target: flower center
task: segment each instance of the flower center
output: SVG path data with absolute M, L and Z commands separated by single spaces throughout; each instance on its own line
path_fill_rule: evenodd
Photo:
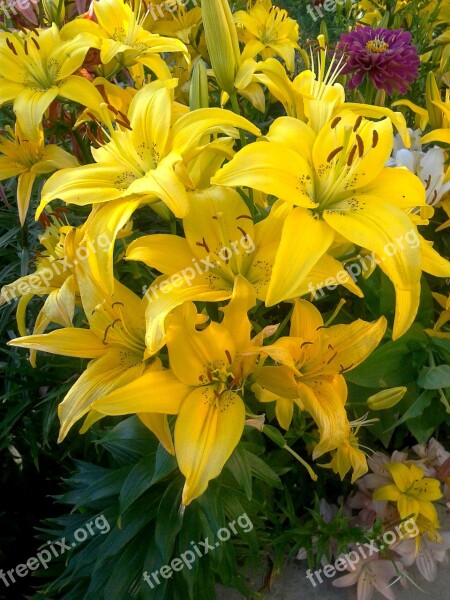
M 367 50 L 372 53 L 382 53 L 388 50 L 389 46 L 385 41 L 380 39 L 381 38 L 376 37 L 375 39 L 371 40 L 368 41 L 365 46 L 366 50 Z

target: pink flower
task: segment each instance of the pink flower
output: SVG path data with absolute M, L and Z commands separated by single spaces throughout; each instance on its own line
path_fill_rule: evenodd
M 337 579 L 332 582 L 335 587 L 347 587 L 357 583 L 357 596 L 358 600 L 371 600 L 375 589 L 380 593 L 388 600 L 395 600 L 395 595 L 389 583 L 392 579 L 397 578 L 403 567 L 402 563 L 398 561 L 393 562 L 388 560 L 380 559 L 376 556 L 372 556 L 367 559 L 362 560 L 357 563 L 354 571 Z
M 434 581 L 437 575 L 437 563 L 447 564 L 448 560 L 446 554 L 447 551 L 450 547 L 450 532 L 442 532 L 442 544 L 431 540 L 426 535 L 422 535 L 420 548 L 417 554 L 415 563 L 420 573 L 426 580 L 430 582 Z

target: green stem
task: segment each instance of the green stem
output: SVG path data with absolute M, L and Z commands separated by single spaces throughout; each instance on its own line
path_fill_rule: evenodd
M 240 109 L 236 93 L 234 91 L 234 93 L 230 95 L 230 99 L 233 111 L 234 112 L 238 115 L 241 115 Z M 239 133 L 240 137 L 241 147 L 244 147 L 246 144 L 246 140 L 244 132 L 240 129 L 239 128 Z

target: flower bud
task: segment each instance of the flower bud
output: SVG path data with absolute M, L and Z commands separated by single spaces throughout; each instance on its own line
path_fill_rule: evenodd
M 228 1 L 229 0 L 204 0 L 202 3 L 202 17 L 205 34 L 206 43 L 211 64 L 215 74 L 217 81 L 221 89 L 231 95 L 234 93 L 235 85 L 235 78 L 240 60 L 240 53 L 237 33 L 236 28 Z
M 426 107 L 428 112 L 430 125 L 434 129 L 442 128 L 442 113 L 438 106 L 437 106 L 432 102 L 441 102 L 441 97 L 433 72 L 430 71 L 427 76 L 425 92 L 426 100 Z
M 208 81 L 205 62 L 199 57 L 195 61 L 193 64 L 189 94 L 189 106 L 191 111 L 202 108 L 208 108 L 209 104 L 208 85 Z
M 387 389 L 369 397 L 367 400 L 367 404 L 370 410 L 382 410 L 391 408 L 397 404 L 402 399 L 406 392 L 408 388 L 401 386 L 403 387 L 396 387 Z

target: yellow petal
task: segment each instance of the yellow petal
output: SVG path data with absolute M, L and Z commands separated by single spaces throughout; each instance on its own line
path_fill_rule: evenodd
M 396 291 L 396 309 L 393 334 L 393 339 L 397 338 L 407 331 L 416 316 L 420 297 L 421 258 L 420 249 L 414 244 L 407 243 L 410 235 L 417 233 L 414 224 L 399 208 L 385 202 L 378 198 L 365 195 L 361 203 L 358 197 L 353 199 L 357 206 L 353 206 L 351 201 L 343 201 L 333 206 L 333 210 L 324 210 L 324 218 L 327 223 L 350 241 L 374 252 L 380 260 L 380 267 L 392 281 Z
M 17 198 L 19 217 L 20 222 L 23 227 L 23 223 L 24 224 L 30 201 L 33 184 L 37 175 L 28 171 L 19 175 L 17 189 Z
M 376 322 L 370 323 L 359 319 L 349 324 L 332 326 L 326 329 L 327 342 L 332 346 L 329 353 L 335 357 L 327 364 L 334 365 L 338 368 L 343 365 L 346 371 L 355 367 L 367 358 L 379 344 L 386 330 L 387 323 L 385 317 L 380 317 Z
M 232 293 L 232 289 L 222 288 L 214 289 L 209 284 L 192 285 L 191 281 L 195 276 L 195 272 L 192 268 L 193 278 L 191 272 L 180 278 L 178 274 L 176 280 L 160 278 L 163 280 L 157 286 L 152 285 L 147 292 L 147 297 L 149 301 L 146 313 L 146 321 L 147 325 L 146 336 L 146 343 L 148 352 L 150 355 L 154 353 L 164 345 L 166 337 L 165 328 L 165 321 L 167 316 L 173 309 L 187 301 L 193 300 L 209 302 L 214 302 L 228 299 Z
M 247 186 L 275 196 L 295 205 L 313 208 L 318 205 L 314 200 L 313 177 L 311 169 L 306 160 L 288 147 L 277 142 L 266 142 L 260 141 L 248 145 L 241 149 L 230 162 L 225 165 L 211 180 L 212 184 L 232 187 Z
M 86 78 L 76 75 L 69 75 L 59 86 L 59 90 L 58 95 L 62 97 L 78 103 L 88 108 L 96 111 L 100 109 L 100 104 L 105 102 L 104 100 L 95 86 Z
M 290 334 L 291 337 L 297 337 L 309 342 L 313 342 L 318 337 L 319 330 L 323 328 L 323 320 L 320 311 L 312 304 L 304 300 L 296 300 L 294 304 L 294 309 L 291 317 Z
M 51 176 L 45 184 L 42 190 L 41 200 L 36 213 L 36 218 L 38 218 L 48 203 L 54 199 L 60 199 L 66 202 L 82 206 L 111 201 L 121 196 L 123 188 L 126 184 L 126 167 L 111 163 L 109 164 L 91 164 L 74 168 L 60 170 Z M 117 182 L 121 182 L 119 187 Z M 130 181 L 134 180 L 133 176 Z
M 176 455 L 180 470 L 187 479 L 183 491 L 182 504 L 187 505 L 205 491 L 210 480 L 218 476 L 240 439 L 243 431 L 245 420 L 245 407 L 240 397 L 232 391 L 225 391 L 218 399 L 212 386 L 206 386 L 195 389 L 184 402 L 178 416 L 175 428 L 175 441 Z
M 154 235 L 144 236 L 135 240 L 128 246 L 126 256 L 127 260 L 140 261 L 144 262 L 148 266 L 154 268 L 164 274 L 171 275 L 189 267 L 191 268 L 194 257 L 186 239 L 175 235 L 163 234 L 152 234 Z
M 411 485 L 413 481 L 413 477 L 410 468 L 401 463 L 393 462 L 387 464 L 386 468 L 391 475 L 395 483 L 399 490 L 404 491 Z M 420 471 L 419 476 L 423 477 L 423 470 Z
M 401 520 L 411 517 L 413 518 L 418 516 L 420 512 L 420 504 L 417 499 L 411 497 L 404 494 L 401 494 L 398 498 L 397 503 L 397 507 Z
M 141 421 L 158 439 L 167 452 L 175 456 L 175 450 L 171 433 L 169 428 L 167 416 L 162 414 L 154 413 L 141 413 L 137 415 Z
M 224 131 L 229 131 L 229 127 L 242 129 L 251 133 L 256 136 L 260 135 L 260 130 L 246 119 L 230 111 L 219 108 L 206 108 L 194 110 L 188 113 L 177 120 L 172 129 L 170 140 L 175 151 L 182 153 L 197 145 L 199 141 L 203 136 Z
M 318 427 L 320 435 L 320 441 L 315 447 L 313 453 L 313 458 L 317 458 L 324 453 L 337 448 L 345 437 L 348 429 L 347 415 L 344 407 L 345 397 L 343 400 L 339 392 L 339 385 L 334 385 L 333 381 L 319 380 L 310 381 L 306 384 L 297 381 L 299 397 L 306 411 L 310 413 Z M 336 375 L 335 380 L 342 378 L 342 376 Z
M 140 413 L 177 414 L 183 401 L 192 389 L 180 382 L 171 370 L 147 370 L 144 374 L 123 386 L 99 397 L 92 405 L 93 409 L 103 414 L 112 415 L 122 415 Z
M 372 500 L 377 501 L 384 500 L 397 501 L 401 494 L 397 486 L 392 484 L 384 486 L 375 490 L 372 496 Z
M 58 87 L 54 86 L 46 90 L 36 90 L 32 88 L 22 88 L 14 100 L 14 111 L 23 133 L 26 138 L 30 140 L 37 140 L 39 133 L 39 126 L 42 120 L 43 115 L 51 103 L 59 93 Z
M 384 168 L 372 183 L 357 192 L 363 194 L 376 195 L 383 199 L 387 199 L 400 208 L 408 208 L 426 205 L 426 195 L 424 186 L 419 178 L 404 167 L 396 168 Z
M 419 234 L 421 252 L 422 256 L 422 270 L 425 272 L 438 277 L 450 277 L 450 262 L 438 253 L 433 247 L 433 243 L 425 239 Z
M 8 345 L 22 347 L 65 356 L 69 356 L 81 358 L 94 358 L 104 355 L 107 350 L 107 348 L 97 336 L 87 329 L 73 328 L 70 327 L 53 331 L 47 334 L 26 336 L 14 339 L 8 342 Z
M 287 217 L 284 224 L 279 248 L 276 256 L 271 279 L 266 298 L 266 305 L 270 306 L 298 295 L 298 290 L 312 268 L 332 244 L 335 235 L 331 227 L 322 220 L 314 218 L 310 211 L 299 207 L 292 211 Z M 301 232 L 301 243 L 299 243 L 299 232 Z M 287 271 L 286 264 L 291 265 Z
M 61 427 L 58 442 L 63 440 L 74 423 L 87 413 L 91 408 L 92 404 L 99 398 L 139 377 L 144 368 L 144 363 L 136 361 L 136 357 L 127 355 L 117 348 L 113 348 L 106 354 L 97 360 L 91 361 L 86 369 L 71 388 L 58 408 L 58 415 L 61 423 Z
M 88 218 L 85 225 L 86 227 L 85 242 L 87 248 L 95 249 L 87 252 L 87 258 L 91 275 L 93 279 L 103 283 L 106 289 L 111 293 L 114 286 L 113 263 L 114 243 L 118 233 L 126 224 L 129 220 L 131 216 L 140 204 L 139 200 L 116 200 L 95 206 Z
M 171 315 L 167 328 L 167 343 L 170 366 L 177 377 L 186 384 L 192 386 L 208 384 L 211 380 L 211 373 L 216 370 L 223 371 L 231 365 L 236 353 L 235 342 L 230 332 L 222 325 L 212 322 L 205 329 L 198 331 L 195 326 L 197 322 L 197 311 L 194 303 L 186 303 Z

